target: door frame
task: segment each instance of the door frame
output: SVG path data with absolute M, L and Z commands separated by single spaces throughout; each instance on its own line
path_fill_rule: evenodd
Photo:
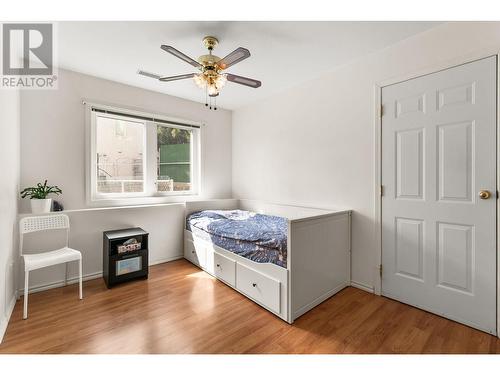
M 375 221 L 375 234 L 376 258 L 373 267 L 373 288 L 374 294 L 381 295 L 382 289 L 382 279 L 380 269 L 382 262 L 382 197 L 381 193 L 382 175 L 382 144 L 381 140 L 382 134 L 382 115 L 381 111 L 382 97 L 382 90 L 384 87 L 441 71 L 486 58 L 496 56 L 497 60 L 497 83 L 496 87 L 497 105 L 496 123 L 497 137 L 497 148 L 496 152 L 497 166 L 497 174 L 496 191 L 499 192 L 500 180 L 500 152 L 499 148 L 500 142 L 500 53 L 498 48 L 481 51 L 452 59 L 442 63 L 434 64 L 423 69 L 377 82 L 373 86 L 374 108 L 374 129 L 373 134 L 375 147 L 374 148 L 374 181 L 373 192 L 375 199 L 374 211 Z M 496 287 L 497 291 L 497 335 L 500 339 L 500 200 L 497 195 L 497 231 L 496 235 L 497 263 Z

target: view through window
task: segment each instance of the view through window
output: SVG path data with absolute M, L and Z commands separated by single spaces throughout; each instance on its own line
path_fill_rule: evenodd
M 128 121 L 102 116 L 98 116 L 96 125 L 97 171 L 97 192 L 102 193 L 139 193 L 144 192 L 144 147 L 145 127 L 143 123 Z
M 157 127 L 157 148 L 158 152 L 157 159 L 157 191 L 161 192 L 176 191 L 189 191 L 191 188 L 191 148 L 192 132 L 188 130 L 159 125 Z
M 196 125 L 189 125 L 151 117 L 142 114 L 103 110 L 91 107 L 93 140 L 90 142 L 91 146 L 90 200 L 169 195 L 198 194 L 200 166 L 200 128 Z

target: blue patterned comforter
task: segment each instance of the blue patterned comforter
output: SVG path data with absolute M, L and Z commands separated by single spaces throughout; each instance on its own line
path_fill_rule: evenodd
M 287 219 L 280 217 L 260 214 L 239 210 L 204 210 L 206 211 L 195 212 L 189 215 L 186 220 L 186 229 L 191 231 L 195 235 L 211 242 L 224 249 L 259 263 L 272 263 L 286 268 L 287 260 Z

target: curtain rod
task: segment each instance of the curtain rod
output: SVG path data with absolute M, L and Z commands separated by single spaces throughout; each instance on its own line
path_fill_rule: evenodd
M 196 128 L 199 129 L 200 127 L 199 125 L 195 125 L 178 122 L 160 119 L 152 117 L 143 116 L 126 113 L 102 109 L 91 106 L 91 110 L 97 112 L 115 115 L 118 115 L 126 117 L 159 123 L 174 125 L 178 125 L 186 127 Z

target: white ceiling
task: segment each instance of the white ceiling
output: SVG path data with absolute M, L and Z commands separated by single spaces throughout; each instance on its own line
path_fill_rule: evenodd
M 206 35 L 216 36 L 220 43 L 213 53 L 222 57 L 240 46 L 250 49 L 252 56 L 227 70 L 232 73 L 261 80 L 262 87 L 254 89 L 228 82 L 218 99 L 218 106 L 228 109 L 234 109 L 315 77 L 338 66 L 436 26 L 438 22 L 60 22 L 57 29 L 58 41 L 58 59 L 60 67 L 204 103 L 204 92 L 196 87 L 192 80 L 165 83 L 135 74 L 139 68 L 162 75 L 176 75 L 196 71 L 193 67 L 160 49 L 161 44 L 171 45 L 195 59 L 206 52 L 201 40 Z

